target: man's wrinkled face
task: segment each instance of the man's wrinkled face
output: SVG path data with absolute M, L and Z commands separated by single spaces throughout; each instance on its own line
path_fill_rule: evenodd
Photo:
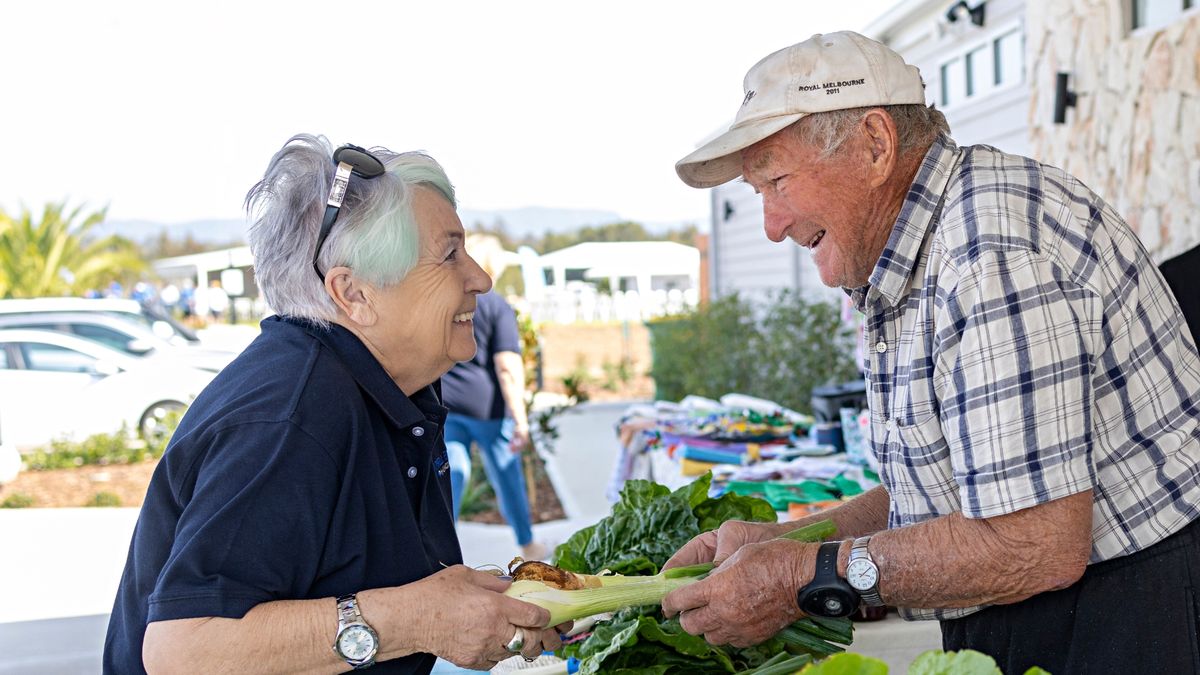
M 870 210 L 866 197 L 865 174 L 851 141 L 832 157 L 821 159 L 819 150 L 797 138 L 791 130 L 783 130 L 743 151 L 743 180 L 763 197 L 764 231 L 771 241 L 780 242 L 787 238 L 811 250 L 823 284 L 832 287 L 856 288 L 865 285 L 882 252 L 869 245 L 867 215 Z

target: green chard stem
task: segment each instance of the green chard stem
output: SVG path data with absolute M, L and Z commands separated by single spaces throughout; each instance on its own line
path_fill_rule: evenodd
M 791 655 L 787 652 L 780 652 L 765 661 L 757 667 L 746 671 L 745 675 L 754 675 L 763 669 L 774 665 L 791 657 Z
M 837 530 L 832 520 L 825 519 L 790 531 L 778 537 L 803 542 L 816 542 L 823 541 L 834 535 Z
M 701 563 L 693 565 L 671 568 L 660 573 L 660 576 L 670 579 L 686 577 L 694 577 L 703 576 L 716 567 L 713 563 Z
M 775 636 L 787 645 L 816 655 L 821 657 L 844 651 L 842 647 L 810 634 L 789 626 L 780 630 Z
M 754 675 L 790 675 L 808 664 L 812 661 L 812 657 L 806 654 L 803 654 L 766 666 L 750 671 Z

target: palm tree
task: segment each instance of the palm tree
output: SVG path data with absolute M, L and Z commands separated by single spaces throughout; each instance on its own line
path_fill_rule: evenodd
M 84 207 L 80 206 L 66 213 L 66 200 L 45 205 L 40 221 L 35 223 L 32 212 L 26 207 L 15 219 L 0 209 L 0 298 L 80 295 L 90 289 L 98 289 L 115 279 L 128 277 L 146 270 L 148 266 L 133 243 L 114 234 L 97 240 L 88 237 L 90 230 L 105 219 L 106 210 L 92 212 L 80 222 L 75 222 Z

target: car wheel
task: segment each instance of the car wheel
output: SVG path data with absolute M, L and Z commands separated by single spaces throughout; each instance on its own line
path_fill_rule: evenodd
M 139 430 L 141 437 L 149 443 L 160 442 L 173 431 L 174 426 L 187 406 L 180 401 L 159 401 L 152 405 L 142 414 L 139 424 Z

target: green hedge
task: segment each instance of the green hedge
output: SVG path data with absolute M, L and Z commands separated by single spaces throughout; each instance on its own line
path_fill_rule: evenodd
M 166 422 L 168 432 L 159 438 L 142 439 L 129 433 L 125 427 L 113 434 L 96 434 L 79 441 L 64 439 L 52 440 L 49 447 L 36 449 L 23 457 L 24 468 L 31 471 L 61 469 L 89 465 L 130 464 L 161 456 L 181 418 L 181 413 L 171 413 Z
M 855 379 L 853 336 L 840 317 L 839 309 L 830 303 L 807 301 L 792 291 L 784 291 L 759 304 L 732 294 L 691 312 L 650 322 L 653 379 L 658 400 L 678 400 L 689 394 L 715 398 L 735 391 L 768 399 L 803 413 L 811 412 L 811 391 L 816 386 Z

